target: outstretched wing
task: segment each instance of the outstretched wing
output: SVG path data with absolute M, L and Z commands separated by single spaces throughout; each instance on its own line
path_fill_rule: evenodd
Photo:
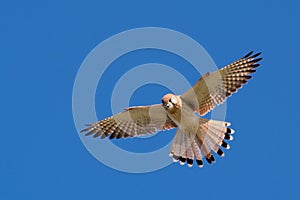
M 87 124 L 88 127 L 80 132 L 87 132 L 85 136 L 91 135 L 95 138 L 101 136 L 101 138 L 109 137 L 111 139 L 116 138 L 118 139 L 122 137 L 132 137 L 139 136 L 151 133 L 155 133 L 161 130 L 166 130 L 177 127 L 177 126 L 167 115 L 162 105 L 158 104 L 157 105 L 145 106 L 140 106 L 132 107 L 125 109 L 126 111 L 117 114 L 97 122 L 92 124 Z
M 198 111 L 201 116 L 206 114 L 216 106 L 224 102 L 226 98 L 230 96 L 238 90 L 244 84 L 248 82 L 246 81 L 252 77 L 249 75 L 253 73 L 257 70 L 253 69 L 259 66 L 258 62 L 263 58 L 257 58 L 262 52 L 252 55 L 253 51 L 245 56 L 238 60 L 230 64 L 219 70 L 212 73 L 208 73 L 201 77 L 194 86 L 181 96 L 184 102 L 188 104 L 193 110 Z

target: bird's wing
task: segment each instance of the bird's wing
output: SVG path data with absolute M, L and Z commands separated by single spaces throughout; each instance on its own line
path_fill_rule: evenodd
M 143 106 L 139 106 L 127 108 L 126 107 L 125 111 L 112 116 L 92 124 L 87 124 L 88 127 L 80 132 L 87 132 L 86 135 L 93 135 L 94 138 L 101 136 L 101 138 L 105 138 L 107 135 L 111 139 L 116 138 L 118 139 L 122 137 L 134 137 L 156 132 L 162 130 L 166 130 L 171 129 L 177 127 L 177 126 L 167 115 L 162 105 L 158 104 L 157 105 Z
M 255 68 L 259 66 L 258 62 L 263 59 L 258 57 L 262 52 L 252 55 L 253 51 L 243 57 L 219 70 L 212 73 L 207 73 L 196 82 L 196 84 L 185 93 L 180 96 L 186 104 L 187 103 L 194 111 L 198 111 L 201 116 L 206 114 L 216 106 L 224 102 L 226 98 L 230 96 L 238 90 L 243 84 L 247 83 L 247 80 L 251 78 L 250 74 L 254 73 L 256 71 Z

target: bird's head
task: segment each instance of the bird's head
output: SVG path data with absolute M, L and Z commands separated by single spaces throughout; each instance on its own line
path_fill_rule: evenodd
M 170 110 L 176 107 L 178 107 L 179 103 L 177 97 L 173 94 L 168 94 L 164 95 L 162 99 L 162 103 L 163 107 L 167 110 Z

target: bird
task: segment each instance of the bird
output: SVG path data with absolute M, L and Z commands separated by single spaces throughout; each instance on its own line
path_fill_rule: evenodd
M 143 136 L 147 134 L 154 134 L 161 131 L 177 128 L 175 135 L 170 148 L 170 152 L 169 156 L 173 158 L 173 162 L 178 162 L 182 165 L 187 164 L 188 167 L 192 167 L 195 162 L 198 167 L 202 168 L 204 164 L 204 158 L 209 165 L 216 162 L 214 155 L 222 157 L 225 155 L 223 151 L 230 148 L 228 141 L 233 139 L 234 130 L 230 127 L 230 122 L 207 119 L 202 117 L 222 103 L 251 79 L 253 74 L 260 65 L 259 63 L 263 58 L 260 56 L 262 52 L 254 54 L 253 50 L 241 58 L 216 71 L 207 73 L 200 77 L 194 85 L 184 93 L 180 95 L 171 94 L 167 94 L 162 97 L 160 104 L 144 106 L 135 106 L 123 109 L 124 111 L 94 123 L 86 124 L 87 127 L 81 131 L 87 136 L 99 137 L 103 139 L 107 137 L 111 139 L 129 138 Z

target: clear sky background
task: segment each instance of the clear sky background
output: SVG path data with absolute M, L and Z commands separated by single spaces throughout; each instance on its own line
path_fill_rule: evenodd
M 0 199 L 137 199 L 262 199 L 300 199 L 299 190 L 300 169 L 299 148 L 300 133 L 299 112 L 300 88 L 299 84 L 300 2 L 296 0 L 284 1 L 277 0 L 221 1 L 212 4 L 205 1 L 108 1 L 104 3 L 97 1 L 29 1 L 2 2 L 0 8 L 0 47 L 1 127 L 0 152 Z M 146 174 L 130 174 L 117 171 L 107 167 L 90 155 L 81 142 L 74 125 L 72 114 L 72 90 L 77 71 L 84 59 L 92 49 L 102 41 L 124 30 L 146 26 L 164 27 L 179 31 L 193 38 L 204 46 L 219 68 L 242 56 L 251 50 L 262 51 L 264 59 L 262 65 L 249 83 L 240 92 L 229 99 L 227 103 L 227 119 L 236 131 L 235 139 L 231 143 L 231 150 L 225 152 L 225 158 L 218 158 L 215 165 L 205 165 L 203 169 L 182 167 L 175 163 L 161 170 Z M 191 67 L 174 55 L 156 51 L 145 51 L 131 54 L 118 59 L 107 73 L 120 75 L 119 68 L 125 71 L 138 64 L 157 62 L 181 69 L 182 73 Z M 159 146 L 172 139 L 174 131 L 160 133 L 152 138 L 120 141 L 119 146 L 138 152 L 146 152 Z M 131 100 L 131 104 L 159 103 L 161 95 L 169 90 L 157 85 L 147 85 L 136 91 Z M 107 116 L 112 112 L 108 109 L 102 109 L 100 103 L 110 103 L 110 90 L 106 95 L 102 95 L 103 91 L 96 91 L 96 106 L 99 119 Z M 185 72 L 189 80 L 194 83 L 198 78 L 198 74 Z M 112 89 L 116 79 L 101 80 Z M 152 94 L 145 98 L 145 92 Z M 157 146 L 150 145 L 154 142 Z

